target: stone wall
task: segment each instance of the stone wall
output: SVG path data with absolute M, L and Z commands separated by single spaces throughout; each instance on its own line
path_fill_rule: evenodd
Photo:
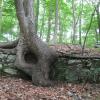
M 82 82 L 100 82 L 100 60 L 94 59 L 96 60 L 89 60 L 91 59 L 85 60 L 80 59 L 82 60 L 71 59 L 61 58 L 55 63 L 55 67 L 54 65 L 51 71 L 52 73 L 52 79 L 57 80 L 62 80 L 68 82 L 74 82 L 76 83 L 79 82 L 77 83 Z M 20 71 L 16 69 L 15 65 L 14 67 L 14 62 L 16 58 L 16 55 L 12 55 L 0 52 L 0 73 L 3 74 L 1 73 L 6 73 L 12 75 L 18 75 L 20 74 Z M 24 74 L 22 75 L 20 76 L 24 76 Z M 22 71 L 21 73 L 22 74 Z
M 12 55 L 8 54 L 5 53 L 5 54 L 1 52 L 0 53 L 0 69 L 1 75 L 3 72 L 14 75 L 17 74 L 17 70 L 14 66 L 14 63 L 16 55 Z

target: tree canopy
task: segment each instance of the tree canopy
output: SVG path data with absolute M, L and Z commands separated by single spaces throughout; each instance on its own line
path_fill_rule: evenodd
M 36 31 L 37 31 L 38 36 L 42 38 L 43 41 L 47 41 L 50 44 L 52 44 L 54 38 L 53 38 L 56 33 L 56 38 L 57 38 L 56 42 L 59 43 L 65 43 L 65 44 L 69 43 L 73 43 L 74 37 L 75 37 L 74 45 L 75 44 L 79 44 L 84 42 L 84 39 L 88 30 L 89 30 L 86 43 L 89 46 L 94 46 L 95 43 L 100 40 L 99 37 L 100 37 L 99 34 L 100 25 L 98 24 L 99 20 L 100 12 L 98 13 L 97 13 L 100 8 L 100 7 L 96 7 L 100 5 L 100 4 L 99 0 L 98 0 L 95 2 L 91 0 L 58 0 L 58 4 L 56 4 L 56 0 L 35 0 L 34 6 L 36 26 L 38 27 Z M 14 3 L 14 1 L 10 0 L 1 0 L 0 3 L 0 40 L 3 41 L 10 41 L 15 39 L 18 37 L 19 33 L 18 21 L 17 21 Z M 55 28 L 55 24 L 57 29 L 56 27 L 57 32 L 55 33 Z M 93 16 L 92 23 L 91 21 L 91 17 Z M 91 24 L 90 30 L 89 28 L 90 22 Z M 57 22 L 57 26 L 56 24 L 55 21 L 56 20 Z M 56 12 L 58 13 L 56 17 Z M 8 40 L 8 36 L 9 34 L 9 38 Z

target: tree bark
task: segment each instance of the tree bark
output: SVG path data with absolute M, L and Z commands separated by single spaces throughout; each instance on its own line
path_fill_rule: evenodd
M 55 51 L 47 46 L 47 44 L 42 41 L 36 34 L 35 27 L 33 26 L 35 26 L 33 6 L 33 0 L 15 0 L 16 10 L 17 15 L 19 23 L 21 33 L 19 41 L 17 47 L 17 55 L 15 64 L 17 68 L 23 71 L 28 74 L 28 75 L 32 77 L 32 82 L 36 85 L 40 85 L 44 86 L 52 84 L 51 83 L 49 79 L 49 75 L 50 69 L 51 64 L 55 61 L 56 58 Z M 29 58 L 30 55 L 30 59 L 26 59 Z
M 76 7 L 75 4 L 75 0 L 72 0 L 72 8 L 73 16 L 72 14 L 73 18 L 73 28 L 72 26 L 73 30 L 72 39 L 72 43 L 75 44 L 76 40 L 76 20 L 75 11 Z
M 99 41 L 100 39 L 100 13 L 99 9 L 100 1 L 97 5 L 96 11 L 97 15 L 97 19 L 99 32 Z
M 49 5 L 49 9 L 48 22 L 48 31 L 46 41 L 48 44 L 50 40 L 51 28 L 51 19 L 52 13 L 51 15 L 52 11 L 51 13 L 52 9 L 51 11 L 52 4 L 51 6 L 52 2 L 53 1 L 48 2 L 51 3 Z
M 43 34 L 42 33 L 44 32 L 44 28 L 45 22 L 44 24 L 45 16 L 45 8 L 46 10 L 45 5 L 45 0 L 43 2 L 43 15 L 41 16 L 43 16 L 42 20 L 42 24 L 40 30 L 40 37 L 42 40 L 42 36 Z
M 58 25 L 58 4 L 59 0 L 56 0 L 55 13 L 55 24 L 53 37 L 52 42 L 53 40 L 53 44 L 57 43 L 57 37 Z
M 2 15 L 3 5 L 2 7 L 3 3 L 3 0 L 1 0 L 0 3 L 0 34 L 1 32 L 1 27 L 2 19 Z

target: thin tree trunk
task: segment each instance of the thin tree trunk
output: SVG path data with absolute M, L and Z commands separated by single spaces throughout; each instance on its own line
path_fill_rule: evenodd
M 51 10 L 52 4 L 51 6 L 52 2 L 51 0 L 49 6 L 49 11 L 48 24 L 48 31 L 46 41 L 47 42 L 49 43 L 50 39 L 51 27 L 51 12 L 52 14 Z
M 46 42 L 49 43 L 50 39 L 51 27 L 51 18 L 48 18 L 48 31 L 47 35 Z
M 3 0 L 1 0 L 0 3 L 0 35 L 1 33 L 1 29 L 2 17 L 2 10 L 3 4 Z
M 54 45 L 57 41 L 57 36 L 58 24 L 58 0 L 56 0 L 56 1 L 55 14 L 55 25 L 54 30 L 53 41 Z
M 42 17 L 43 15 L 42 22 L 42 23 L 40 31 L 40 38 L 42 38 L 42 34 L 44 31 L 44 25 L 45 13 L 45 0 L 43 2 L 43 13 Z
M 95 33 L 96 43 L 98 43 L 98 39 L 99 41 L 98 36 L 97 28 L 95 28 Z
M 92 24 L 93 19 L 96 9 L 96 8 L 95 6 L 93 13 L 91 15 L 90 23 L 87 31 L 85 37 L 82 48 L 82 56 L 84 54 L 84 50 L 87 38 L 89 32 Z
M 60 15 L 61 16 L 59 11 L 59 43 L 62 43 L 63 39 L 63 25 L 61 19 Z
M 81 36 L 82 38 L 81 33 L 81 17 L 80 15 L 79 26 L 79 42 L 80 46 L 82 44 L 81 41 L 82 43 Z
M 96 11 L 97 15 L 97 19 L 99 32 L 99 41 L 100 39 L 100 10 L 99 12 L 100 5 L 99 7 L 100 3 L 100 1 L 97 5 Z
M 83 0 L 82 0 L 81 7 L 80 15 L 79 22 L 79 44 L 82 45 L 82 41 L 81 36 L 82 32 L 81 31 L 81 26 L 82 22 L 81 24 L 82 19 L 82 15 L 83 7 Z
M 76 9 L 75 4 L 75 0 L 72 0 L 72 5 L 73 17 L 73 34 L 72 39 L 72 43 L 75 43 L 76 41 L 75 42 L 76 38 L 76 22 L 75 9 Z
M 61 30 L 61 26 L 59 26 L 60 28 L 59 39 L 59 43 L 62 43 L 63 41 L 63 27 Z

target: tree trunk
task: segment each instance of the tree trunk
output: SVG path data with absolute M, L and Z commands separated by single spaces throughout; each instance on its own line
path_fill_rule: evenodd
M 59 43 L 62 43 L 63 41 L 63 24 L 62 24 L 60 12 L 59 13 Z
M 48 22 L 48 31 L 46 41 L 48 44 L 50 40 L 51 28 L 51 15 L 52 11 L 51 13 L 52 9 L 51 11 L 52 4 L 51 6 L 52 2 L 53 1 L 48 2 L 51 3 L 49 5 L 49 9 Z
M 45 0 L 43 2 L 43 15 L 41 16 L 43 16 L 42 20 L 42 24 L 40 30 L 40 37 L 42 40 L 42 36 L 43 34 L 42 33 L 44 32 L 44 28 L 45 22 L 44 24 L 45 16 Z
M 0 3 L 0 34 L 1 32 L 1 28 L 2 24 L 1 26 L 2 20 L 2 16 L 3 4 L 3 0 L 1 0 Z
M 82 45 L 82 41 L 81 36 L 82 38 L 81 32 L 82 34 L 81 29 L 81 17 L 80 15 L 79 24 L 79 44 Z
M 72 14 L 73 18 L 73 30 L 72 39 L 72 43 L 75 44 L 76 40 L 76 20 L 75 11 L 76 7 L 75 4 L 75 0 L 72 0 L 72 8 L 73 16 Z
M 81 7 L 79 20 L 79 44 L 82 45 L 82 18 L 83 6 L 83 0 L 81 2 Z
M 56 0 L 55 13 L 55 23 L 54 32 L 53 39 L 52 40 L 54 44 L 57 42 L 57 36 L 58 24 L 58 4 L 59 0 Z
M 38 37 L 35 32 L 36 32 L 34 28 L 35 24 L 34 26 L 35 21 L 34 21 L 33 4 L 33 0 L 15 0 L 16 10 L 17 15 L 19 23 L 21 33 L 19 41 L 17 47 L 17 55 L 15 65 L 17 68 L 23 71 L 28 74 L 28 75 L 32 77 L 32 82 L 36 85 L 40 85 L 44 86 L 52 84 L 51 83 L 49 78 L 50 66 L 52 65 L 56 58 L 55 51 L 47 46 L 47 44 L 46 44 L 39 38 Z
M 97 12 L 97 19 L 99 32 L 99 41 L 100 39 L 100 10 L 99 12 L 100 7 L 99 9 L 100 1 L 97 5 L 96 14 Z

